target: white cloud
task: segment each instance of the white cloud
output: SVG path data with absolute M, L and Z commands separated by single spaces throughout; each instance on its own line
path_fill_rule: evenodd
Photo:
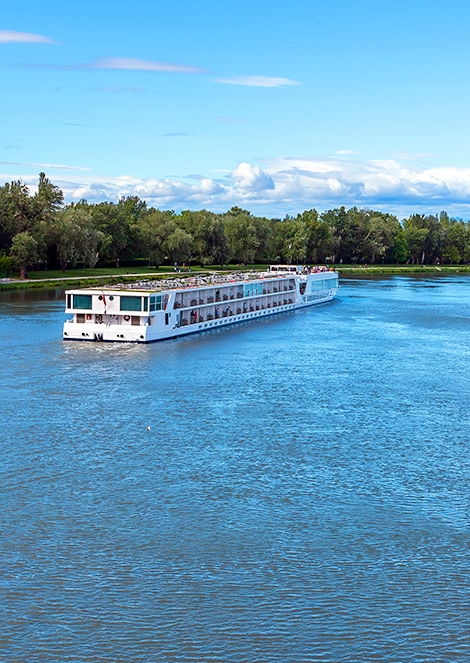
M 247 192 L 257 192 L 276 188 L 271 177 L 257 166 L 254 166 L 246 162 L 242 162 L 235 170 L 230 173 L 230 178 L 234 181 L 238 188 Z
M 91 65 L 92 68 L 101 69 L 134 70 L 143 71 L 162 72 L 191 74 L 197 74 L 204 73 L 203 69 L 188 65 L 184 65 L 157 61 L 132 58 L 116 57 L 110 57 L 94 60 Z
M 352 150 L 342 149 L 344 150 L 338 150 L 334 153 L 341 156 L 344 155 L 350 155 L 357 154 L 359 153 Z
M 301 84 L 297 81 L 286 78 L 262 76 L 234 76 L 227 78 L 213 79 L 213 82 L 228 84 L 233 85 L 238 85 L 254 87 L 272 88 L 288 86 L 295 86 Z
M 158 61 L 119 57 L 108 57 L 106 58 L 96 59 L 87 63 L 65 64 L 25 63 L 20 66 L 27 68 L 51 70 L 73 71 L 94 70 L 116 70 L 139 71 L 185 74 L 200 74 L 207 73 L 204 69 L 192 66 Z M 113 91 L 109 89 L 105 91 Z
M 306 157 L 282 157 L 264 161 L 264 167 L 246 162 L 241 163 L 232 171 L 215 179 L 203 176 L 156 178 L 143 179 L 127 175 L 115 178 L 97 177 L 87 173 L 71 173 L 53 177 L 53 181 L 64 190 L 68 201 L 86 198 L 92 202 L 104 200 L 115 201 L 121 196 L 136 195 L 146 200 L 149 204 L 163 209 L 208 208 L 217 211 L 225 210 L 234 205 L 244 206 L 255 212 L 275 216 L 284 212 L 293 213 L 313 207 L 321 210 L 342 205 L 375 208 L 400 214 L 409 213 L 414 210 L 435 212 L 444 209 L 461 216 L 470 215 L 470 168 L 438 167 L 412 168 L 395 160 L 379 160 L 369 161 L 337 157 L 322 158 Z M 21 179 L 33 188 L 37 183 L 37 176 L 29 175 Z M 55 165 L 35 164 L 45 170 Z M 56 166 L 61 168 L 76 169 L 72 166 Z M 18 179 L 18 173 L 10 178 Z
M 22 32 L 10 31 L 4 30 L 0 30 L 0 43 L 36 43 L 55 44 L 56 42 L 52 39 L 46 36 L 37 34 Z
M 395 160 L 377 160 L 365 161 L 339 158 L 279 158 L 267 162 L 267 169 L 275 183 L 276 191 L 289 191 L 293 186 L 298 196 L 319 206 L 337 204 L 370 206 L 383 204 L 430 205 L 452 203 L 470 204 L 470 168 L 433 167 L 429 168 L 411 168 L 402 164 Z
M 200 187 L 201 191 L 208 195 L 222 194 L 224 191 L 223 187 L 214 180 L 209 178 L 203 178 L 200 183 Z

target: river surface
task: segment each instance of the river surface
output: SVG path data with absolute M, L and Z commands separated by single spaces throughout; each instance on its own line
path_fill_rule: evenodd
M 0 660 L 10 663 L 323 663 L 445 663 L 470 661 L 470 277 L 435 278 L 395 277 L 377 280 L 342 280 L 339 298 L 331 304 L 149 346 L 62 342 L 63 303 L 62 292 L 0 294 Z

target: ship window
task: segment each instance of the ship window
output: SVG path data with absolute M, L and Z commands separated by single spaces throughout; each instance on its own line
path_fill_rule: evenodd
M 260 295 L 262 294 L 263 287 L 263 284 L 261 283 L 247 283 L 249 284 L 244 284 L 244 297 Z
M 67 294 L 67 308 L 70 309 L 72 308 L 72 296 L 69 294 Z
M 162 297 L 163 296 L 160 295 L 156 296 L 151 296 L 150 299 L 150 312 L 162 310 Z
M 143 300 L 143 309 L 144 311 L 148 311 L 148 297 L 144 297 Z
M 73 309 L 87 309 L 92 310 L 92 295 L 73 295 Z
M 319 280 L 313 281 L 311 285 L 311 290 L 312 292 L 325 290 L 329 288 L 332 281 L 328 279 L 321 279 Z
M 142 311 L 142 298 L 133 296 L 120 296 L 120 311 Z

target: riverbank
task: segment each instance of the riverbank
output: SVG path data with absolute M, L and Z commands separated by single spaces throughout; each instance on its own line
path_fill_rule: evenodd
M 169 268 L 139 270 L 98 268 L 84 274 L 82 270 L 72 270 L 65 275 L 58 273 L 44 277 L 49 272 L 31 272 L 29 278 L 25 280 L 21 280 L 13 276 L 7 281 L 0 281 L 0 290 L 11 290 L 37 288 L 53 288 L 84 287 L 133 282 L 137 279 L 148 278 L 153 280 L 175 275 L 175 271 Z M 342 276 L 404 275 L 417 274 L 439 275 L 470 274 L 470 265 L 443 266 L 401 265 L 390 266 L 386 265 L 359 266 L 349 265 L 330 265 Z M 236 266 L 231 265 L 227 267 L 210 266 L 205 269 L 199 268 L 192 268 L 190 273 L 184 270 L 177 275 L 183 277 L 191 274 L 233 270 L 240 269 Z M 266 269 L 266 265 L 247 266 L 246 271 L 262 271 Z

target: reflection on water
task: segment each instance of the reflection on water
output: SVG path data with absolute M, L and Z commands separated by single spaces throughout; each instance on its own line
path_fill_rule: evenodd
M 61 341 L 62 293 L 1 293 L 0 318 L 3 360 L 0 364 L 2 469 L 0 487 L 1 648 L 6 661 L 215 662 L 464 661 L 470 659 L 467 612 L 469 607 L 469 442 L 468 429 L 470 334 L 469 277 L 422 279 L 396 277 L 379 280 L 343 280 L 339 299 L 329 305 L 151 346 L 68 343 Z

